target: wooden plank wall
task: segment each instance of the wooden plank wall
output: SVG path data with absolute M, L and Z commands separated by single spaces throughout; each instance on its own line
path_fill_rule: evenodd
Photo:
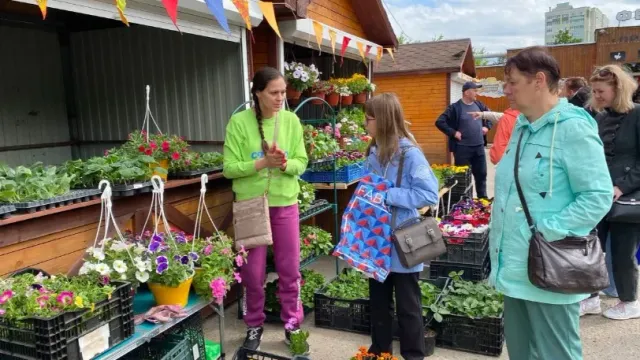
M 588 78 L 591 74 L 593 72 L 596 61 L 597 49 L 596 44 L 574 44 L 576 45 L 553 46 L 547 47 L 551 55 L 559 62 L 561 77 L 565 78 L 578 76 Z M 507 51 L 507 58 L 512 57 L 523 49 L 511 49 Z
M 447 139 L 435 126 L 436 119 L 447 107 L 447 75 L 441 72 L 440 74 L 388 76 L 376 75 L 375 82 L 377 86 L 376 93 L 393 92 L 397 94 L 403 106 L 407 121 L 412 123 L 410 128 L 430 163 L 444 163 L 447 159 Z
M 361 24 L 355 13 L 350 0 L 313 0 L 307 9 L 307 17 L 359 37 L 365 39 L 367 38 Z
M 263 21 L 259 26 L 253 29 L 253 35 L 255 42 L 251 43 L 253 65 L 251 69 L 255 72 L 266 66 L 270 66 L 269 52 L 272 36 L 277 36 L 269 26 L 267 22 Z M 277 48 L 274 47 L 270 49 L 275 52 Z
M 597 40 L 598 48 L 596 60 L 596 65 L 604 65 L 612 63 L 610 56 L 612 52 L 617 52 L 622 51 L 626 52 L 626 59 L 623 63 L 633 63 L 640 62 L 640 26 L 635 26 L 633 27 L 616 27 L 608 28 L 602 33 L 597 33 Z

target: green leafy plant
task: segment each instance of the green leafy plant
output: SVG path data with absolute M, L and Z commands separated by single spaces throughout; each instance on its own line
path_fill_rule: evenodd
M 359 134 L 365 134 L 365 115 L 364 110 L 360 107 L 345 107 L 340 110 L 336 116 L 337 122 L 350 125 L 354 125 L 360 130 Z M 349 134 L 345 130 L 341 128 L 342 134 Z
M 336 299 L 348 300 L 368 299 L 369 295 L 369 282 L 361 273 L 353 269 L 348 269 L 339 275 L 338 277 L 328 284 L 324 292 L 325 295 Z
M 499 293 L 485 282 L 480 282 L 476 283 L 469 281 L 462 280 L 461 278 L 463 271 L 458 272 L 452 272 L 448 275 L 453 279 L 452 283 L 443 293 L 442 308 L 452 314 L 474 318 L 480 318 L 499 317 L 503 313 L 504 307 L 504 302 L 503 295 Z M 446 314 L 440 309 L 440 314 Z
M 339 151 L 335 154 L 336 164 L 336 170 L 352 164 L 361 163 L 366 160 L 364 153 L 357 151 Z M 323 164 L 315 168 L 321 171 L 331 171 L 333 168 L 333 164 Z
M 309 345 L 307 340 L 310 335 L 308 331 L 304 331 L 299 328 L 299 324 L 295 318 L 291 318 L 285 325 L 286 330 L 290 331 L 290 342 L 289 346 L 290 352 L 294 355 L 307 355 L 309 352 Z
M 316 256 L 329 254 L 329 253 L 333 247 L 332 235 L 328 232 L 316 226 L 304 225 L 300 225 L 300 231 L 301 253 L 300 258 L 305 259 L 312 255 Z
M 220 167 L 223 163 L 223 155 L 218 152 L 205 152 L 201 153 L 190 151 L 183 153 L 179 160 L 171 161 L 169 169 L 169 172 L 189 171 Z
M 325 279 L 323 275 L 316 271 L 308 269 L 301 270 L 301 278 L 302 276 L 300 295 L 303 307 L 310 309 L 314 307 L 314 294 L 325 285 Z M 280 312 L 281 308 L 280 300 L 277 295 L 278 279 L 267 283 L 265 289 L 265 310 L 275 313 Z
M 298 198 L 299 213 L 303 213 L 307 211 L 315 200 L 315 189 L 314 185 L 307 182 L 303 180 L 298 179 L 300 190 Z
M 56 196 L 62 195 L 68 192 L 75 175 L 72 174 L 60 173 L 56 167 L 49 166 L 45 166 L 38 161 L 29 167 L 19 166 L 14 169 L 6 165 L 0 165 L 0 203 L 12 203 L 25 202 L 49 199 Z
M 194 275 L 194 261 L 197 260 L 198 254 L 189 252 L 185 254 L 180 249 L 177 244 L 180 239 L 172 233 L 156 233 L 147 238 L 142 239 L 147 246 L 148 255 L 151 261 L 152 269 L 149 282 L 164 285 L 170 287 L 176 287 Z
M 311 89 L 312 93 L 324 93 L 326 94 L 331 93 L 335 90 L 333 88 L 334 86 L 332 84 L 327 81 L 319 80 L 312 85 Z
M 365 92 L 369 87 L 369 81 L 365 76 L 361 74 L 355 73 L 352 77 L 346 80 L 346 84 L 352 94 L 359 94 Z
M 326 159 L 334 154 L 339 150 L 339 146 L 335 134 L 331 129 L 331 127 L 326 127 L 323 129 L 317 129 L 311 125 L 306 125 L 304 128 L 304 138 L 306 150 L 310 160 Z
M 101 180 L 107 180 L 113 185 L 126 185 L 134 183 L 148 181 L 151 177 L 153 170 L 151 165 L 155 163 L 154 158 L 148 155 L 131 153 L 116 149 L 112 149 L 106 156 L 89 158 L 85 161 L 79 160 L 73 160 L 65 162 L 62 166 L 60 171 L 68 173 L 74 176 L 71 185 L 72 188 L 89 188 L 96 187 Z

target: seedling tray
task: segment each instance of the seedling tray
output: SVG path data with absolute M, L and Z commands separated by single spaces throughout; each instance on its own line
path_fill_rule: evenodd
M 331 208 L 330 203 L 325 199 L 316 199 L 310 206 L 307 210 L 299 215 L 300 221 L 304 221 L 325 211 Z
M 11 213 L 16 211 L 16 210 L 15 206 L 11 205 L 0 205 L 0 220 L 6 219 L 6 218 L 10 217 Z
M 188 179 L 201 176 L 203 174 L 215 173 L 223 170 L 223 166 L 219 166 L 215 167 L 210 167 L 202 169 L 193 170 L 187 171 L 172 172 L 168 174 L 168 178 L 177 180 L 178 179 Z
M 111 298 L 95 305 L 94 311 L 86 310 L 64 313 L 48 318 L 40 318 L 34 317 L 15 322 L 0 318 L 0 359 L 31 360 L 82 360 L 83 356 L 81 352 L 80 339 L 95 338 L 96 334 L 103 336 L 108 332 L 108 348 L 112 347 L 134 334 L 133 300 L 130 282 L 111 282 L 116 288 Z
M 31 213 L 73 204 L 92 200 L 98 198 L 100 194 L 100 190 L 96 189 L 81 189 L 77 190 L 71 190 L 67 193 L 62 195 L 43 200 L 9 204 L 1 204 L 4 205 L 11 205 L 15 207 L 17 213 Z
M 316 327 L 332 329 L 364 334 L 370 334 L 371 325 L 370 312 L 370 304 L 369 299 L 363 299 L 347 300 L 329 297 L 323 293 L 326 291 L 326 286 L 314 294 L 314 303 L 315 325 Z M 336 276 L 332 281 L 337 280 Z
M 122 197 L 133 196 L 138 194 L 150 192 L 152 185 L 151 181 L 146 181 L 148 182 L 143 182 L 125 185 L 112 185 L 112 195 L 115 197 Z
M 502 316 L 495 318 L 470 318 L 466 316 L 454 315 L 445 315 L 442 322 L 436 326 L 437 328 L 436 345 L 439 347 L 479 354 L 493 356 L 500 356 L 502 352 L 504 343 L 504 320 Z

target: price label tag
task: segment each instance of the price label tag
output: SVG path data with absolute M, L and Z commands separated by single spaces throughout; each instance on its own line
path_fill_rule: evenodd
M 198 360 L 200 359 L 199 348 L 197 343 L 196 345 L 194 345 L 192 349 L 193 351 L 193 358 L 194 360 Z
M 133 188 L 135 189 L 139 189 L 143 187 L 143 184 L 139 183 L 135 183 L 134 185 L 133 183 Z
M 80 351 L 82 356 L 82 360 L 88 360 L 105 351 L 109 349 L 109 341 L 110 335 L 109 328 L 109 324 L 106 324 L 83 336 L 78 339 Z

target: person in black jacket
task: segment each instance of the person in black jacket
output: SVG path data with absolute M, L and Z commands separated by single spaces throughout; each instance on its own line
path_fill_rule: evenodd
M 597 112 L 588 105 L 589 100 L 591 96 L 591 89 L 588 85 L 586 81 L 583 77 L 571 77 L 565 80 L 565 92 L 567 96 L 569 102 L 575 106 L 584 108 L 591 116 L 595 118 Z
M 478 198 L 487 198 L 486 184 L 487 168 L 485 149 L 485 137 L 492 125 L 491 121 L 475 119 L 472 113 L 490 111 L 484 104 L 476 99 L 478 89 L 483 86 L 469 80 L 463 86 L 463 94 L 462 99 L 448 106 L 444 113 L 439 116 L 434 125 L 449 138 L 448 145 L 449 151 L 454 152 L 455 166 L 469 165 L 475 180 L 475 187 Z
M 596 119 L 614 189 L 614 202 L 622 196 L 640 191 L 640 105 L 634 104 L 632 98 L 638 86 L 635 80 L 618 65 L 607 65 L 596 70 L 590 79 L 592 90 L 592 98 L 588 104 L 598 112 Z M 613 273 L 616 289 L 620 300 L 618 304 L 604 312 L 605 317 L 617 320 L 640 318 L 640 304 L 638 300 L 638 265 L 636 254 L 640 245 L 640 213 L 635 223 L 619 222 L 605 218 L 600 225 L 598 236 L 610 239 Z M 583 307 L 596 310 L 586 313 L 596 313 L 599 306 L 599 298 L 591 298 Z

